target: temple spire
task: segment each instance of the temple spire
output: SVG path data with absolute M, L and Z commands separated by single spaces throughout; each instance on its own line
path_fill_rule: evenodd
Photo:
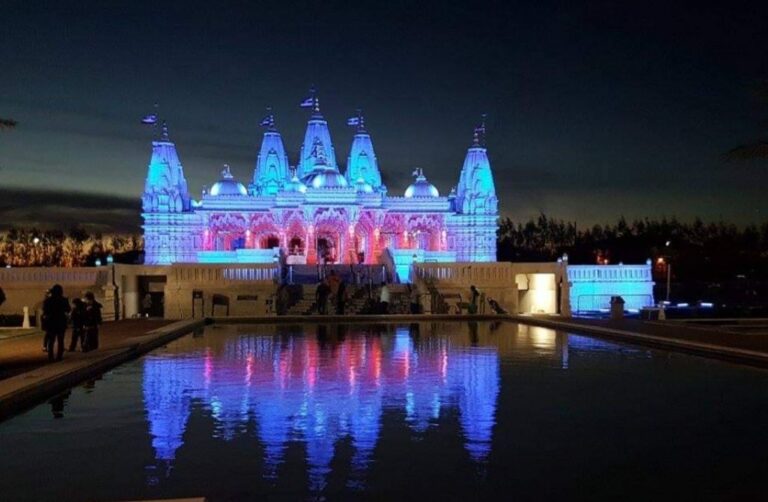
M 282 138 L 275 125 L 275 118 L 271 107 L 267 107 L 267 115 L 260 121 L 260 125 L 265 128 L 260 148 L 253 173 L 253 180 L 249 187 L 250 191 L 255 194 L 273 195 L 279 191 L 280 187 L 290 180 L 289 173 L 289 165 Z
M 379 189 L 382 185 L 381 175 L 379 169 L 371 138 L 365 126 L 364 115 L 361 109 L 358 109 L 355 116 L 348 118 L 347 125 L 351 127 L 356 127 L 356 131 L 353 140 L 349 154 L 345 176 L 350 184 L 354 183 L 357 179 L 362 177 L 366 183 L 375 189 Z
M 311 108 L 312 112 L 308 121 L 300 153 L 298 164 L 298 176 L 301 180 L 315 169 L 315 165 L 321 163 L 337 171 L 336 157 L 327 122 L 321 113 L 316 89 L 312 86 L 309 96 L 300 103 L 301 108 Z M 318 151 L 320 151 L 322 158 L 317 160 Z M 322 143 L 319 150 L 317 145 L 318 142 Z
M 485 128 L 485 115 L 483 115 L 481 124 L 474 129 L 473 142 L 467 152 L 456 190 L 455 209 L 460 214 L 497 214 L 498 200 L 496 196 L 494 179 L 491 167 L 484 144 Z

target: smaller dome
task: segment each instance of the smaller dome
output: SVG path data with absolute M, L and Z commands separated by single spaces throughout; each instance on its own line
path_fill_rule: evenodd
M 373 187 L 365 181 L 361 175 L 356 181 L 356 189 L 358 193 L 373 193 L 374 191 Z
M 306 176 L 303 181 L 306 185 L 316 189 L 325 188 L 344 188 L 348 186 L 347 182 L 343 175 L 333 168 L 328 168 L 324 169 L 316 169 Z
M 285 184 L 284 189 L 285 192 L 301 193 L 305 193 L 307 189 L 306 184 L 302 183 L 294 172 L 293 176 L 290 181 Z
M 235 180 L 228 165 L 224 165 L 224 168 L 221 173 L 221 179 L 212 186 L 209 192 L 211 196 L 243 196 L 247 195 L 246 187 L 241 183 Z
M 406 190 L 404 196 L 407 198 L 428 198 L 439 197 L 439 192 L 435 186 L 428 182 L 421 168 L 417 168 L 413 174 L 416 178 L 414 182 Z

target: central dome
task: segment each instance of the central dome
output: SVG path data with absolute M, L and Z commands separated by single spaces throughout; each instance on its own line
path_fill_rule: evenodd
M 406 190 L 404 194 L 405 198 L 430 198 L 439 197 L 439 192 L 435 186 L 428 182 L 421 168 L 417 168 L 413 173 L 416 178 L 414 182 Z
M 316 189 L 325 188 L 344 188 L 348 186 L 347 181 L 341 173 L 335 169 L 331 168 L 326 168 L 324 169 L 316 169 L 305 177 L 303 181 L 305 185 Z
M 224 168 L 221 173 L 221 179 L 214 184 L 209 192 L 211 196 L 243 196 L 247 195 L 247 190 L 243 184 L 235 180 L 230 171 L 230 167 L 224 164 Z

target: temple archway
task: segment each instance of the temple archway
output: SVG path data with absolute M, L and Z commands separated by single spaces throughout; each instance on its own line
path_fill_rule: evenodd
M 261 236 L 259 243 L 260 249 L 271 249 L 280 246 L 280 241 L 279 237 L 275 234 L 269 233 L 270 234 L 265 234 Z
M 325 264 L 337 263 L 339 260 L 339 242 L 338 233 L 328 232 L 318 232 L 316 240 L 317 257 L 318 263 Z
M 288 246 L 288 255 L 305 255 L 305 243 L 303 239 L 299 236 L 295 236 L 290 239 Z

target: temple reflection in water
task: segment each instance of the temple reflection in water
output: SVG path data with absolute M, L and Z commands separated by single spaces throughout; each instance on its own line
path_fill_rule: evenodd
M 490 323 L 443 323 L 393 327 L 389 326 L 357 327 L 341 325 L 304 327 L 283 328 L 272 326 L 224 327 L 207 331 L 194 350 L 184 346 L 179 352 L 154 353 L 145 358 L 143 387 L 144 401 L 156 459 L 170 466 L 184 443 L 184 434 L 194 408 L 203 408 L 216 424 L 210 435 L 228 442 L 248 432 L 250 423 L 264 450 L 264 477 L 274 477 L 285 458 L 286 449 L 291 442 L 304 444 L 311 488 L 321 489 L 330 470 L 338 440 L 348 439 L 354 449 L 350 471 L 362 474 L 370 464 L 381 431 L 384 412 L 400 413 L 409 429 L 418 434 L 437 424 L 443 414 L 457 411 L 464 446 L 473 462 L 484 463 L 490 451 L 500 384 L 500 357 L 507 357 L 521 347 L 534 348 L 536 357 L 547 358 L 555 368 L 568 368 L 567 338 L 544 329 L 520 325 L 516 336 L 498 336 Z M 231 330 L 247 330 L 234 337 Z M 195 339 L 190 337 L 186 343 L 195 344 Z

